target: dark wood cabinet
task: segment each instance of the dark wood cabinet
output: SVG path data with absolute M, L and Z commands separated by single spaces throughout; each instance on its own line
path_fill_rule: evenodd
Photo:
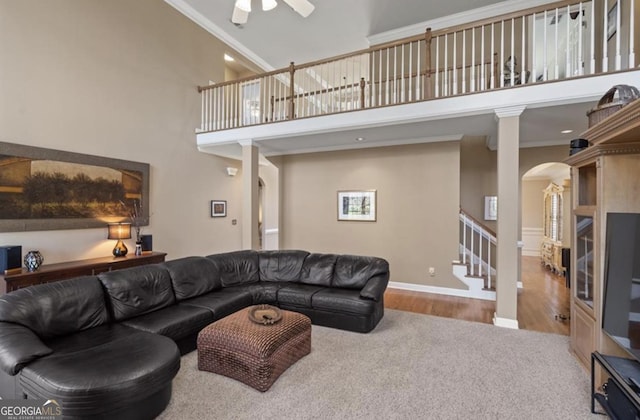
M 4 275 L 0 275 L 0 294 L 7 293 L 22 288 L 33 285 L 57 281 L 80 276 L 91 275 L 96 275 L 103 272 L 143 265 L 163 262 L 167 253 L 155 252 L 149 252 L 139 256 L 133 254 L 122 257 L 106 257 L 42 265 L 38 270 L 31 272 L 27 271 L 26 268 L 10 270 L 5 271 Z

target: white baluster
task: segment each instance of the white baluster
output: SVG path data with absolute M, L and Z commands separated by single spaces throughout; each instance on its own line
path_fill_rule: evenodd
M 439 40 L 440 36 L 436 37 L 436 58 L 435 79 L 435 91 L 434 95 L 436 98 L 440 96 L 439 93 L 439 72 L 440 74 L 439 67 L 439 56 L 440 58 L 439 51 L 439 44 L 440 44 Z
M 462 84 L 462 93 L 466 93 L 466 30 L 462 30 L 462 68 L 461 72 Z
M 452 67 L 453 77 L 452 84 L 453 82 L 452 88 L 452 92 L 453 96 L 458 94 L 457 81 L 457 32 L 453 32 L 453 60 Z
M 630 20 L 629 29 L 630 27 L 629 34 L 629 63 L 628 68 L 632 68 L 635 67 L 635 36 L 634 38 L 635 30 L 635 1 L 630 1 Z
M 470 90 L 471 92 L 475 92 L 476 88 L 475 77 L 476 77 L 475 66 L 475 49 L 476 39 L 475 35 L 476 31 L 475 27 L 471 29 L 472 31 L 472 52 L 471 57 L 470 80 Z
M 602 68 L 602 72 L 608 72 L 608 1 L 606 0 L 603 3 L 603 16 L 604 20 L 603 31 L 603 49 Z M 591 47 L 594 48 L 594 46 Z
M 555 16 L 556 22 L 555 29 L 554 52 L 555 72 L 554 79 L 557 80 L 559 79 L 559 62 L 558 58 L 559 42 L 558 29 L 560 25 L 559 22 L 559 10 L 557 7 L 555 10 Z
M 443 87 L 442 92 L 443 96 L 447 96 L 450 94 L 449 83 L 448 60 L 448 34 L 444 34 L 444 64 L 443 68 L 444 72 L 443 83 Z

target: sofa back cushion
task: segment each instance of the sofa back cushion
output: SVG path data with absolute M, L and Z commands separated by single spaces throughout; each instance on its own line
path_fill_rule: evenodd
M 299 281 L 301 270 L 304 262 L 309 253 L 305 251 L 291 250 L 285 250 L 281 251 L 263 251 L 259 252 L 260 281 L 295 282 Z
M 86 276 L 45 284 L 37 285 L 22 289 L 0 296 L 0 321 L 10 322 L 22 325 L 30 329 L 40 337 L 45 338 L 61 336 L 105 324 L 109 321 L 104 292 L 100 283 L 96 277 Z
M 335 271 L 332 286 L 335 287 L 353 289 L 362 289 L 368 280 L 372 277 L 381 274 L 387 273 L 389 270 L 388 262 L 382 258 L 347 255 L 341 255 L 337 257 Z
M 175 298 L 169 273 L 166 268 L 157 264 L 148 265 L 102 273 L 98 276 L 107 292 L 109 299 L 111 313 L 115 321 L 121 321 L 175 304 Z
M 300 276 L 300 283 L 319 285 L 328 287 L 331 286 L 334 275 L 334 271 L 337 258 L 337 255 L 331 254 L 317 254 L 313 253 L 308 255 L 303 264 Z
M 207 258 L 214 262 L 218 270 L 223 287 L 226 287 L 243 284 L 255 283 L 260 280 L 259 273 L 259 257 L 257 251 L 249 250 L 238 251 L 207 256 Z
M 162 264 L 168 271 L 170 275 L 176 299 L 179 301 L 204 294 L 222 287 L 220 276 L 217 265 L 210 259 L 203 257 L 188 257 L 166 262 Z

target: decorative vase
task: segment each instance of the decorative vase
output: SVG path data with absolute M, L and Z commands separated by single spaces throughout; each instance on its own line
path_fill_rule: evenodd
M 27 252 L 24 258 L 24 264 L 28 271 L 36 271 L 40 266 L 43 263 L 44 259 L 40 252 L 37 250 L 34 250 Z
M 137 241 L 135 247 L 135 255 L 138 256 L 142 255 L 142 243 L 141 241 Z

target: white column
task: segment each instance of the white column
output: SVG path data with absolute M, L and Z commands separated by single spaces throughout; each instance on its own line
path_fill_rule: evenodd
M 517 329 L 518 325 L 517 316 L 517 284 L 519 277 L 519 251 L 518 246 L 519 234 L 518 230 L 520 209 L 519 200 L 520 179 L 519 174 L 519 117 L 526 107 L 519 106 L 495 109 L 498 124 L 497 135 L 497 169 L 498 187 L 497 239 L 498 237 L 497 252 L 496 311 L 494 317 L 494 324 L 498 326 Z
M 258 147 L 250 140 L 244 140 L 239 142 L 242 147 L 242 165 L 243 187 L 242 236 L 242 249 L 259 249 L 258 210 L 259 212 L 259 186 L 258 182 L 259 160 Z

